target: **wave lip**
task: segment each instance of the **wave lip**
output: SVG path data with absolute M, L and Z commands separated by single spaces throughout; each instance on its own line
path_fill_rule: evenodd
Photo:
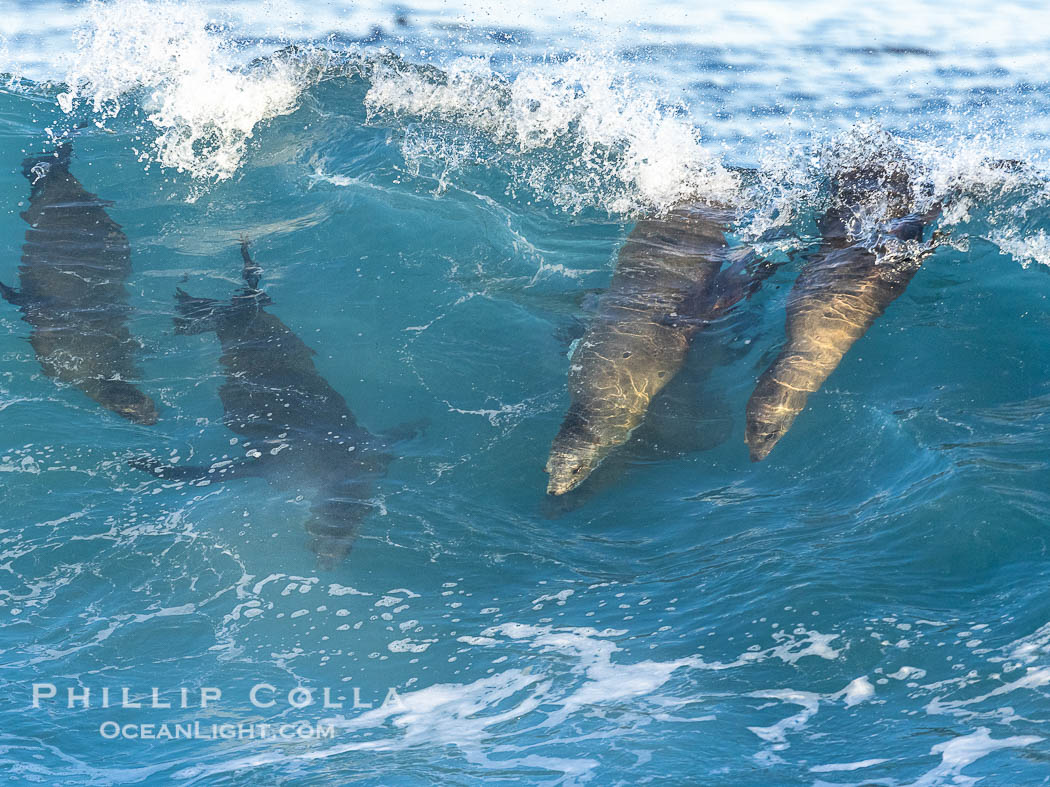
M 57 98 L 66 114 L 87 103 L 100 123 L 120 115 L 129 96 L 138 96 L 148 121 L 157 134 L 146 157 L 199 179 L 222 181 L 232 176 L 242 162 L 248 141 L 259 123 L 296 110 L 301 93 L 319 78 L 321 50 L 294 50 L 295 56 L 276 56 L 239 66 L 237 50 L 201 9 L 193 5 L 137 0 L 91 3 L 87 23 L 74 35 L 75 50 L 65 78 L 69 89 Z
M 547 194 L 561 207 L 574 213 L 591 206 L 626 215 L 665 210 L 690 200 L 732 203 L 738 198 L 739 179 L 705 145 L 681 106 L 668 106 L 660 101 L 657 92 L 618 63 L 587 53 L 561 62 L 545 62 L 527 68 L 511 80 L 497 73 L 483 60 L 465 57 L 453 62 L 445 72 L 398 63 L 380 64 L 373 71 L 365 105 L 373 115 L 411 116 L 453 125 L 451 132 L 458 145 L 463 132 L 478 132 L 493 142 L 510 168 L 521 170 L 525 181 L 535 192 Z M 434 150 L 435 144 L 412 145 L 410 138 L 403 151 L 408 159 Z

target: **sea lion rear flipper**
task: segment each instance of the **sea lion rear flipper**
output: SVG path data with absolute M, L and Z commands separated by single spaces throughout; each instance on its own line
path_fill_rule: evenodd
M 921 241 L 922 239 L 925 226 L 925 217 L 917 214 L 910 214 L 894 221 L 889 224 L 889 233 L 898 240 L 903 242 L 912 241 Z
M 23 298 L 21 293 L 10 287 L 0 282 L 0 296 L 1 296 L 10 303 L 17 305 L 21 305 Z
M 317 558 L 317 567 L 322 570 L 335 569 L 350 553 L 364 519 L 377 509 L 367 484 L 351 483 L 322 490 L 321 498 L 315 501 L 311 507 L 309 517 L 304 524 L 306 532 L 310 537 L 310 548 Z
M 255 300 L 256 305 L 263 306 L 272 304 L 270 297 L 259 288 L 262 269 L 253 260 L 249 252 L 250 241 L 246 236 L 242 236 L 240 241 L 241 245 L 241 253 L 243 261 L 242 277 L 246 285 L 245 292 Z
M 250 239 L 246 236 L 242 236 L 240 240 L 241 246 L 240 246 L 243 263 L 242 276 L 245 282 L 251 290 L 256 291 L 259 289 L 259 285 L 261 274 L 261 269 L 252 259 L 249 251 L 250 245 Z
M 72 144 L 67 141 L 59 144 L 53 151 L 29 156 L 23 160 L 22 166 L 23 174 L 30 182 L 34 186 L 54 170 L 59 169 L 67 171 L 71 161 L 72 151 Z
M 215 319 L 218 313 L 227 307 L 225 303 L 214 299 L 204 298 L 196 298 L 188 294 L 180 288 L 176 288 L 176 314 L 174 321 L 176 334 L 189 335 L 215 330 Z

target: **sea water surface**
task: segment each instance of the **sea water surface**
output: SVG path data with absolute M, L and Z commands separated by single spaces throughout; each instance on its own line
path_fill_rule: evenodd
M 142 386 L 160 405 L 157 426 L 133 426 L 41 374 L 18 309 L 0 302 L 0 778 L 11 784 L 629 784 L 1014 785 L 1050 782 L 1050 197 L 1045 176 L 1050 115 L 1050 14 L 1042 4 L 746 2 L 702 6 L 669 0 L 654 4 L 368 3 L 6 2 L 0 28 L 0 281 L 16 285 L 29 191 L 21 159 L 71 139 L 75 177 L 104 199 L 131 242 L 131 330 L 141 343 Z M 316 366 L 373 433 L 425 418 L 427 429 L 400 445 L 349 559 L 331 571 L 318 571 L 302 527 L 310 502 L 274 492 L 261 478 L 179 487 L 128 467 L 138 454 L 191 465 L 241 457 L 245 449 L 223 424 L 216 337 L 173 334 L 174 289 L 226 300 L 240 285 L 239 239 L 249 237 L 274 313 L 316 351 Z M 742 211 L 734 242 L 754 242 L 782 266 L 758 293 L 699 336 L 688 365 L 632 442 L 571 496 L 548 499 L 543 464 L 566 407 L 568 358 L 634 220 L 697 197 L 732 202 Z M 941 246 L 831 377 L 767 461 L 752 465 L 743 440 L 745 401 L 783 339 L 785 299 L 815 237 L 830 170 L 890 138 L 909 157 L 918 203 L 944 202 Z

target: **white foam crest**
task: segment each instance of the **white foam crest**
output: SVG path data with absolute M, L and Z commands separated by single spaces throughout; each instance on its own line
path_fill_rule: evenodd
M 810 772 L 818 773 L 839 772 L 845 772 L 868 768 L 887 762 L 885 758 L 873 758 L 868 760 L 846 763 L 834 763 L 809 767 Z
M 919 668 L 908 666 L 904 666 L 893 673 L 889 673 L 885 676 L 890 679 L 899 680 L 906 680 L 910 679 L 919 680 L 926 676 L 926 670 Z
M 483 647 L 505 646 L 508 641 L 521 641 L 541 653 L 559 656 L 550 663 L 561 664 L 568 659 L 570 673 L 580 678 L 568 686 L 546 674 L 546 669 L 513 668 L 467 683 L 443 683 L 386 697 L 382 705 L 356 716 L 325 720 L 339 728 L 343 736 L 361 732 L 364 737 L 333 746 L 286 753 L 268 752 L 215 765 L 181 770 L 176 778 L 191 779 L 294 760 L 317 760 L 353 751 L 397 751 L 412 748 L 455 747 L 469 763 L 485 768 L 503 770 L 513 766 L 538 767 L 564 774 L 567 781 L 585 778 L 600 762 L 589 758 L 552 757 L 527 751 L 529 746 L 500 744 L 500 729 L 511 722 L 530 720 L 538 729 L 559 728 L 571 715 L 621 702 L 619 710 L 627 712 L 626 702 L 643 697 L 655 703 L 650 714 L 634 711 L 635 728 L 658 717 L 657 707 L 682 701 L 655 695 L 678 668 L 703 666 L 699 659 L 685 658 L 663 662 L 647 660 L 634 663 L 613 662 L 613 654 L 621 650 L 611 638 L 625 635 L 625 630 L 541 626 L 507 623 L 482 630 L 482 637 L 464 638 L 464 644 Z M 497 761 L 487 757 L 492 750 L 501 752 Z M 549 742 L 549 735 L 542 735 L 538 746 Z M 530 716 L 542 710 L 542 717 Z
M 1030 664 L 1039 659 L 1047 657 L 1050 653 L 1050 621 L 1034 632 L 1011 643 L 1010 647 L 1010 658 L 1026 664 Z
M 966 716 L 974 715 L 962 709 L 974 705 L 978 705 L 992 698 L 1002 696 L 1023 689 L 1033 690 L 1050 685 L 1050 668 L 1029 668 L 1024 676 L 1013 681 L 1007 682 L 984 694 L 969 699 L 946 701 L 936 698 L 930 701 L 925 709 L 928 714 L 950 714 Z
M 869 699 L 875 695 L 875 688 L 865 675 L 852 681 L 842 692 L 846 706 L 850 707 L 864 701 Z
M 713 662 L 706 664 L 707 668 L 720 670 L 734 668 L 748 664 L 761 662 L 771 658 L 776 658 L 793 665 L 806 656 L 817 656 L 826 660 L 836 660 L 840 654 L 840 650 L 832 647 L 830 643 L 839 638 L 839 634 L 825 634 L 799 626 L 791 632 L 777 630 L 771 635 L 777 644 L 768 648 L 762 649 L 756 646 L 743 653 L 733 662 Z
M 799 706 L 803 709 L 768 727 L 751 726 L 747 729 L 769 745 L 768 749 L 762 750 L 756 755 L 756 759 L 765 764 L 771 764 L 780 761 L 776 753 L 789 748 L 788 734 L 804 729 L 811 718 L 819 712 L 821 703 L 842 701 L 845 707 L 849 708 L 874 696 L 874 688 L 866 676 L 861 676 L 837 692 L 826 694 L 790 689 L 779 689 L 754 692 L 748 695 L 755 698 L 770 699 Z
M 76 49 L 66 74 L 68 91 L 59 95 L 60 107 L 69 114 L 81 103 L 89 104 L 100 124 L 121 114 L 129 93 L 139 97 L 153 136 L 151 151 L 142 155 L 196 178 L 222 180 L 231 177 L 244 159 L 247 144 L 259 123 L 294 111 L 301 92 L 316 75 L 303 59 L 272 57 L 251 67 L 240 67 L 235 49 L 197 4 L 187 3 L 117 0 L 91 3 L 87 22 L 75 35 Z
M 1026 267 L 1034 262 L 1050 266 L 1050 236 L 1044 229 L 1033 230 L 1026 224 L 1050 209 L 1050 180 L 1037 168 L 1000 155 L 1007 142 L 984 133 L 965 138 L 936 136 L 934 140 L 893 136 L 874 121 L 864 121 L 838 134 L 802 145 L 790 141 L 772 145 L 761 152 L 759 167 L 742 203 L 748 212 L 738 232 L 748 240 L 783 237 L 779 244 L 787 251 L 812 233 L 808 222 L 828 209 L 831 194 L 827 186 L 839 172 L 884 172 L 900 184 L 906 174 L 907 191 L 887 182 L 871 190 L 860 205 L 851 205 L 847 221 L 848 233 L 856 240 L 869 239 L 911 254 L 926 254 L 936 245 L 947 244 L 965 253 L 972 237 L 985 238 Z M 909 241 L 906 248 L 886 238 L 884 230 L 887 208 L 903 201 L 896 209 L 929 216 L 939 232 L 927 246 Z
M 819 177 L 815 167 L 816 159 L 807 149 L 800 145 L 789 143 L 766 147 L 760 151 L 756 183 L 749 188 L 748 201 L 755 206 L 744 230 L 747 239 L 758 239 L 780 228 L 791 226 L 798 221 L 820 187 Z
M 559 726 L 571 715 L 583 709 L 645 696 L 649 697 L 667 682 L 675 671 L 683 667 L 702 668 L 703 662 L 696 658 L 685 658 L 663 662 L 647 660 L 630 664 L 613 662 L 612 655 L 621 649 L 608 638 L 625 634 L 623 630 L 598 630 L 590 628 L 557 628 L 508 623 L 486 629 L 481 635 L 488 637 L 502 635 L 516 640 L 529 639 L 529 647 L 537 649 L 542 653 L 556 653 L 570 655 L 576 658 L 572 671 L 585 679 L 569 696 L 561 699 L 558 709 L 549 714 L 541 727 Z
M 488 728 L 513 720 L 535 709 L 537 702 L 531 694 L 514 702 L 516 696 L 527 691 L 542 679 L 515 668 L 468 684 L 437 684 L 417 691 L 401 693 L 387 700 L 379 707 L 352 718 L 337 718 L 325 720 L 347 733 L 378 729 L 391 724 L 399 730 L 399 735 L 373 740 L 358 740 L 329 747 L 289 753 L 270 752 L 236 759 L 210 766 L 187 768 L 176 774 L 176 778 L 191 779 L 260 767 L 282 762 L 319 760 L 353 751 L 395 751 L 413 747 L 452 746 L 461 750 L 470 762 L 484 764 L 488 762 L 480 746 L 491 735 Z M 485 712 L 513 701 L 499 713 Z M 493 767 L 513 761 L 502 760 Z M 570 765 L 567 770 L 571 772 L 578 769 Z
M 1044 740 L 1037 736 L 1015 736 L 997 739 L 991 737 L 987 728 L 981 727 L 976 732 L 934 745 L 931 749 L 931 755 L 940 755 L 942 760 L 939 765 L 912 783 L 909 787 L 930 787 L 947 783 L 950 778 L 955 785 L 972 785 L 979 781 L 979 777 L 965 777 L 960 773 L 964 768 L 989 754 L 1002 749 L 1025 747 Z
M 495 72 L 486 61 L 475 59 L 454 60 L 445 72 L 394 64 L 375 68 L 366 101 L 370 112 L 446 120 L 482 133 L 500 145 L 521 171 L 521 178 L 535 191 L 548 196 L 560 207 L 573 213 L 594 205 L 617 215 L 664 209 L 695 199 L 734 202 L 738 196 L 739 181 L 702 142 L 698 131 L 689 121 L 682 107 L 669 107 L 659 101 L 657 92 L 624 70 L 624 65 L 596 55 L 582 54 L 561 63 L 549 62 L 526 68 L 513 81 Z M 417 139 L 407 155 L 427 149 Z
M 783 719 L 775 724 L 767 727 L 748 727 L 748 729 L 762 740 L 772 744 L 775 750 L 781 750 L 787 747 L 787 734 L 803 728 L 811 717 L 819 711 L 820 700 L 824 697 L 817 693 L 786 689 L 780 690 L 757 692 L 751 694 L 754 698 L 773 699 L 802 707 L 801 711 Z
M 1029 267 L 1033 262 L 1050 267 L 1050 237 L 1045 230 L 1041 230 L 1024 237 L 1018 228 L 1008 227 L 997 229 L 988 235 L 988 239 L 999 247 L 1001 253 L 1013 257 L 1024 267 Z

